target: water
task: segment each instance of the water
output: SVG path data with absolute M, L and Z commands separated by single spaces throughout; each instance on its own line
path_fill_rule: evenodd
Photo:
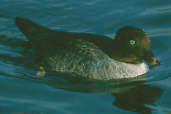
M 171 21 L 171 1 L 167 0 L 163 1 L 159 0 L 131 0 L 127 1 L 123 0 L 71 0 L 40 0 L 29 0 L 25 1 L 15 0 L 1 0 L 0 3 L 0 78 L 0 88 L 1 92 L 0 97 L 0 114 L 11 113 L 17 114 L 22 113 L 31 113 L 35 114 L 39 113 L 46 114 L 46 113 L 59 114 L 124 114 L 122 113 L 131 114 L 141 113 L 148 114 L 170 114 L 171 112 L 171 62 L 171 48 Z M 83 81 L 80 79 L 68 79 L 68 74 L 60 74 L 60 73 L 46 77 L 39 78 L 34 75 L 38 69 L 34 69 L 34 64 L 32 61 L 34 57 L 33 50 L 27 45 L 25 36 L 19 31 L 14 22 L 16 16 L 28 18 L 38 23 L 53 29 L 58 29 L 68 31 L 91 33 L 105 35 L 113 37 L 118 28 L 127 25 L 132 25 L 143 29 L 147 32 L 151 39 L 152 49 L 161 62 L 160 66 L 151 68 L 150 72 L 143 77 L 132 80 L 119 80 L 106 82 L 92 81 Z

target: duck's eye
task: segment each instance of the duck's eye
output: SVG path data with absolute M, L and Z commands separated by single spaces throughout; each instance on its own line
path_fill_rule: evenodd
M 130 39 L 129 44 L 134 47 L 136 45 L 136 41 L 132 40 L 131 41 Z

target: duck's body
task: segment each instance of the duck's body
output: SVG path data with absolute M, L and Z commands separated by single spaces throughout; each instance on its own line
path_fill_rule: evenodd
M 20 29 L 26 36 L 31 43 L 32 43 L 36 50 L 36 55 L 37 59 L 36 60 L 40 66 L 43 66 L 45 70 L 50 71 L 48 70 L 63 72 L 67 72 L 76 74 L 76 76 L 80 76 L 85 78 L 101 80 L 106 80 L 122 78 L 126 78 L 135 77 L 144 74 L 149 70 L 147 65 L 141 60 L 133 54 L 129 54 L 119 52 L 125 50 L 125 46 L 124 48 L 120 46 L 119 42 L 114 42 L 114 40 L 105 36 L 97 35 L 82 33 L 73 33 L 69 32 L 57 31 L 50 30 L 42 26 L 36 24 L 29 20 L 21 18 L 16 18 L 16 22 Z
M 74 39 L 76 40 L 72 40 L 72 42 L 68 42 L 67 47 L 63 48 L 64 47 L 59 47 L 54 50 L 56 50 L 55 52 L 57 53 L 50 53 L 48 52 L 49 55 L 44 55 L 44 58 L 42 55 L 41 61 L 43 61 L 42 66 L 43 66 L 48 70 L 58 71 L 63 72 L 68 72 L 76 74 L 76 76 L 80 76 L 91 79 L 104 80 L 114 79 L 121 78 L 135 77 L 139 75 L 145 74 L 148 70 L 148 66 L 144 63 L 136 64 L 131 64 L 117 61 L 111 58 L 105 53 L 95 45 L 92 43 L 87 41 L 83 41 L 79 39 Z

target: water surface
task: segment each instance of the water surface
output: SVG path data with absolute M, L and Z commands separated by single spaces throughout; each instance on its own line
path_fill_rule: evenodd
M 167 114 L 171 113 L 171 77 L 171 37 L 171 1 L 167 0 L 163 1 L 159 0 L 131 0 L 127 1 L 123 0 L 71 0 L 40 0 L 29 0 L 25 1 L 17 0 L 1 0 L 0 3 L 0 77 L 0 88 L 1 92 L 0 97 L 0 113 L 19 113 L 23 112 L 28 113 L 38 113 L 75 114 L 124 114 L 122 113 L 131 114 L 141 113 L 148 114 Z M 56 75 L 51 75 L 47 77 L 39 78 L 35 76 L 37 69 L 34 68 L 34 56 L 33 49 L 27 44 L 25 36 L 19 31 L 14 22 L 16 16 L 28 18 L 38 23 L 53 29 L 57 29 L 74 32 L 81 32 L 99 34 L 114 37 L 115 33 L 120 27 L 128 25 L 136 26 L 143 29 L 150 37 L 152 45 L 152 50 L 161 62 L 161 65 L 156 67 L 151 68 L 150 72 L 146 74 L 142 77 L 130 80 L 119 80 L 106 82 L 92 81 L 84 81 L 77 79 L 68 79 L 68 74 L 57 73 Z

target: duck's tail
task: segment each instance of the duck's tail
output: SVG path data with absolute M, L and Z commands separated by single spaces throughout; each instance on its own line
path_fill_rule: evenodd
M 45 38 L 47 38 L 48 32 L 48 31 L 52 31 L 50 30 L 49 29 L 45 27 L 35 23 L 28 19 L 23 18 L 19 17 L 16 17 L 15 22 L 18 27 L 19 28 L 21 32 L 23 32 L 27 39 L 34 44 L 35 43 Z

